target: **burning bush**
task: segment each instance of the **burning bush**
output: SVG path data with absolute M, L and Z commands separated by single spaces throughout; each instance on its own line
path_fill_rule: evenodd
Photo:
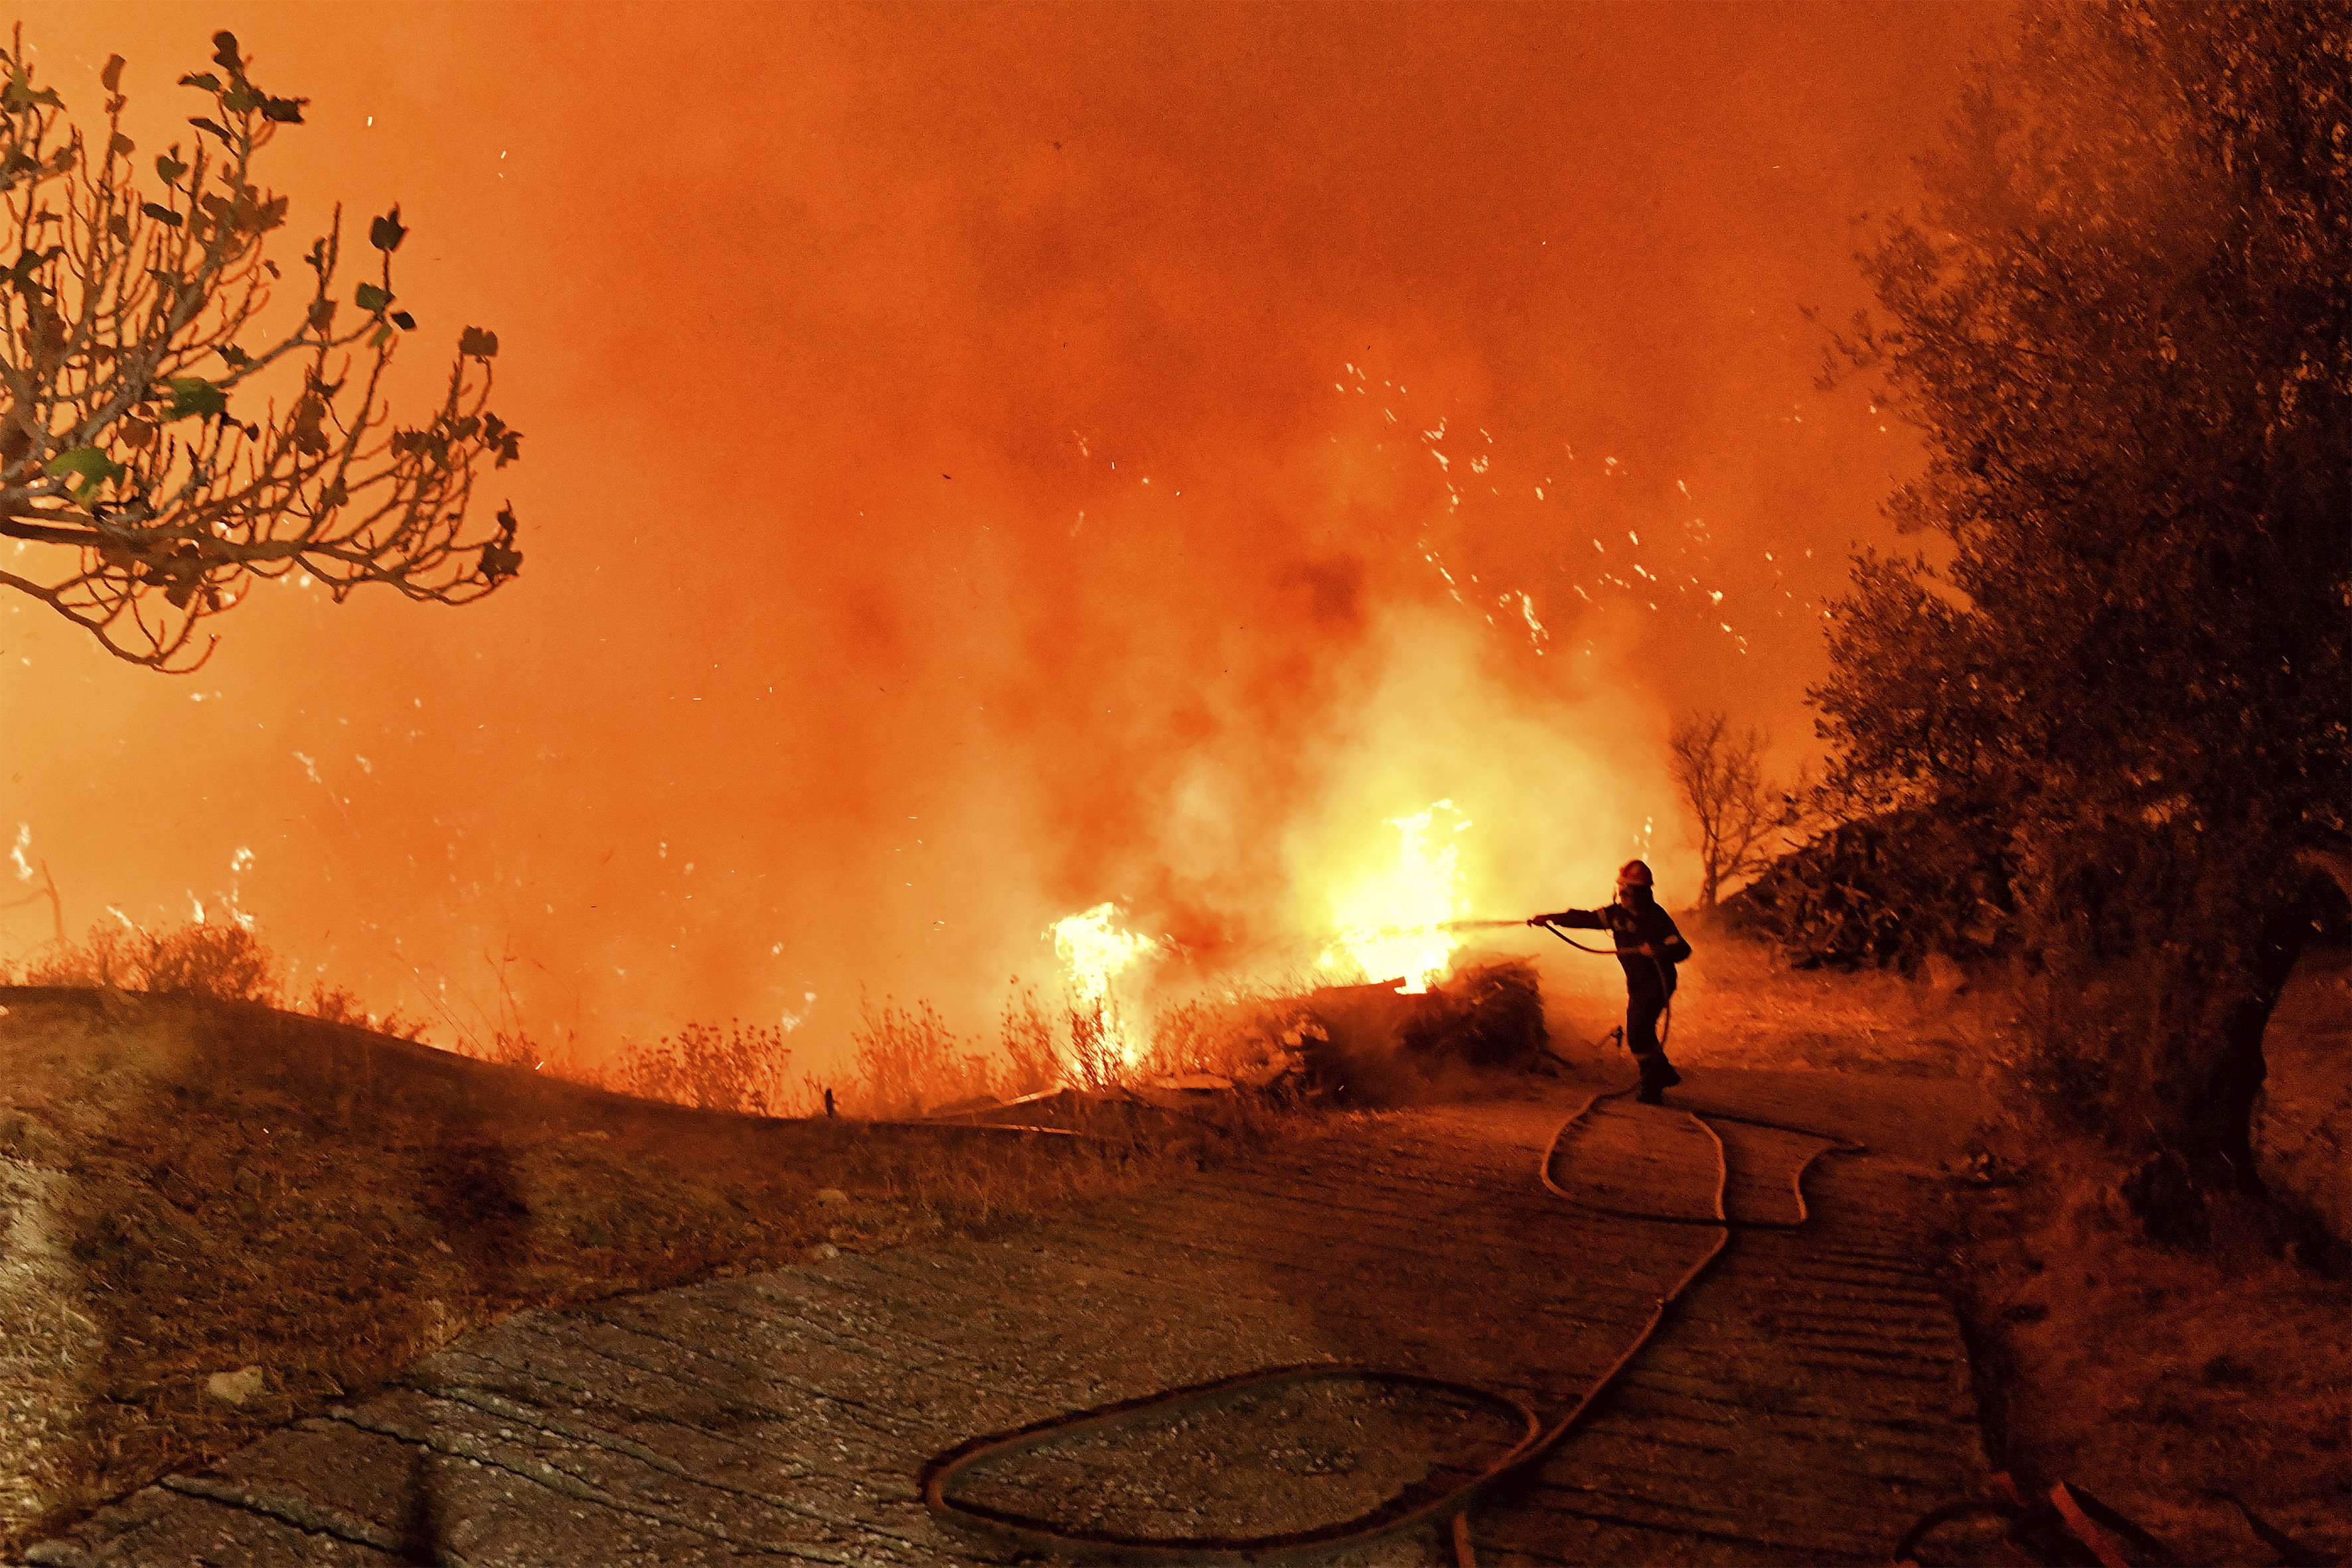
M 1462 970 L 1419 999 L 1399 1029 L 1401 1041 L 1406 1050 L 1428 1061 L 1449 1057 L 1480 1068 L 1527 1069 L 1544 1058 L 1549 1043 L 1535 966 L 1524 960 L 1510 960 Z

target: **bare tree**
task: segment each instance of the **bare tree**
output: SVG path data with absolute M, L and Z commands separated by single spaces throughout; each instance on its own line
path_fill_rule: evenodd
M 488 528 L 466 525 L 477 463 L 515 461 L 520 437 L 488 409 L 496 335 L 466 327 L 441 400 L 422 424 L 395 427 L 381 392 L 397 348 L 416 322 L 395 305 L 391 259 L 405 235 L 397 207 L 369 226 L 380 276 L 353 289 L 346 327 L 338 330 L 341 214 L 304 256 L 311 295 L 291 331 L 265 336 L 258 323 L 282 273 L 263 253 L 265 237 L 284 224 L 289 202 L 253 183 L 255 159 L 309 100 L 269 96 L 251 80 L 233 34 L 214 35 L 215 69 L 179 78 L 209 99 L 184 158 L 179 142 L 152 161 L 157 185 L 142 194 L 122 121 L 121 56 L 104 67 L 106 128 L 95 137 L 70 124 L 54 88 L 37 88 L 20 29 L 0 60 L 0 231 L 11 231 L 0 271 L 0 536 L 47 547 L 39 568 L 0 571 L 0 583 L 47 604 L 125 660 L 175 673 L 200 667 L 217 639 L 195 639 L 199 624 L 237 603 L 250 578 L 305 572 L 341 600 L 360 584 L 381 583 L 414 599 L 461 604 L 491 592 L 520 571 L 509 508 Z M 253 400 L 267 384 L 286 396 L 252 419 L 231 413 L 232 399 Z
M 1787 787 L 1776 785 L 1763 772 L 1762 756 L 1770 744 L 1769 735 L 1752 727 L 1738 736 L 1729 733 L 1727 716 L 1715 710 L 1684 715 L 1674 724 L 1667 740 L 1672 771 L 1697 825 L 1702 867 L 1701 907 L 1714 907 L 1725 886 L 1764 870 L 1808 820 L 1803 777 Z

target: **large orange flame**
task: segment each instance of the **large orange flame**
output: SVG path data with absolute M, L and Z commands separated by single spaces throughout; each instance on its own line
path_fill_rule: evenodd
M 1468 911 L 1461 888 L 1458 849 L 1453 837 L 1472 826 L 1449 798 L 1412 816 L 1386 820 L 1402 837 L 1394 864 L 1367 877 L 1331 900 L 1341 935 L 1322 955 L 1323 967 L 1338 970 L 1352 963 L 1371 982 L 1402 976 L 1402 992 L 1421 993 L 1443 974 L 1460 939 L 1444 926 Z M 1450 817 L 1443 847 L 1433 848 L 1428 841 L 1442 812 Z
M 1143 955 L 1161 945 L 1154 940 L 1121 929 L 1114 923 L 1120 911 L 1114 903 L 1107 902 L 1054 923 L 1047 933 L 1053 938 L 1066 990 L 1075 1011 L 1091 1016 L 1127 1067 L 1135 1066 L 1140 1053 L 1123 1027 L 1115 984 L 1119 974 Z

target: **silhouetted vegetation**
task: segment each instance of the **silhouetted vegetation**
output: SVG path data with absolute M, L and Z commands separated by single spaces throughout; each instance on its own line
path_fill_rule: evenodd
M 1403 1047 L 1426 1064 L 1450 1058 L 1481 1068 L 1525 1071 L 1544 1060 L 1549 1049 L 1537 970 L 1523 959 L 1463 968 L 1427 993 L 1399 1030 Z
M 1889 503 L 1901 529 L 1940 535 L 1945 563 L 1865 555 L 1831 629 L 1832 676 L 1811 693 L 1836 755 L 1832 782 L 1858 816 L 1895 810 L 1846 849 L 1941 820 L 1981 837 L 1976 862 L 2006 864 L 2021 950 L 2045 989 L 2031 1080 L 2053 1106 L 2142 1153 L 2169 1148 L 2209 1182 L 2226 1168 L 2242 1173 L 2263 1026 L 2309 922 L 2297 850 L 2343 844 L 2348 799 L 2347 628 L 2352 618 L 2352 9 L 2340 3 L 2285 6 L 2238 1 L 2188 8 L 2095 5 L 2030 10 L 2009 56 L 1983 68 L 1942 147 L 1923 162 L 1927 206 L 1893 225 L 1864 262 L 1885 315 L 1858 321 L 1838 347 L 1925 436 L 1929 467 Z
M 1969 961 L 2007 953 L 2016 946 L 2016 923 L 2005 823 L 1957 810 L 1911 807 L 1840 825 L 1776 862 L 1721 906 L 1728 927 L 1777 942 L 1799 968 L 1884 966 L 1916 974 L 1932 952 Z
M 1686 714 L 1675 721 L 1668 736 L 1668 764 L 1697 827 L 1701 867 L 1700 908 L 1714 908 L 1726 886 L 1756 876 L 1802 836 L 1814 817 L 1808 787 L 1802 776 L 1784 785 L 1767 777 L 1762 758 L 1770 742 L 1768 733 L 1754 728 L 1732 734 L 1727 717 L 1718 710 Z
M 0 59 L 11 78 L 0 96 L 0 225 L 15 260 L 0 316 L 0 536 L 48 548 L 0 578 L 1 584 L 48 605 L 123 659 L 164 670 L 194 669 L 213 646 L 194 641 L 198 624 L 233 606 L 254 578 L 305 573 L 340 599 L 362 583 L 384 584 L 413 599 L 462 604 L 488 594 L 520 572 L 513 515 L 502 509 L 491 529 L 467 526 L 477 465 L 516 460 L 520 437 L 488 408 L 496 334 L 465 327 L 441 403 L 416 426 L 394 426 L 381 389 L 399 345 L 418 322 L 396 303 L 391 259 L 407 234 L 396 207 L 369 225 L 378 277 L 338 300 L 341 213 L 302 257 L 311 296 L 288 328 L 260 321 L 282 269 L 264 254 L 267 237 L 287 222 L 289 200 L 255 183 L 257 159 L 287 126 L 302 124 L 305 99 L 274 96 L 253 80 L 232 34 L 215 34 L 212 68 L 182 75 L 177 85 L 197 94 L 189 136 L 152 157 L 152 185 L 122 126 L 124 58 L 111 56 L 101 69 L 105 122 L 87 129 L 70 123 L 57 89 L 36 85 L 36 61 L 20 31 Z
M 808 1094 L 787 1079 L 792 1058 L 781 1026 L 745 1026 L 732 1019 L 726 1031 L 706 1025 L 688 1025 L 679 1034 L 632 1050 L 610 1077 L 608 1086 L 632 1095 L 697 1108 L 758 1116 L 804 1115 Z
M 257 1003 L 408 1039 L 419 1037 L 424 1026 L 393 1013 L 371 1014 L 352 991 L 314 979 L 305 994 L 290 991 L 282 962 L 246 924 L 193 921 L 172 931 L 153 932 L 124 925 L 95 925 L 81 943 L 47 944 L 40 954 L 19 964 L 0 963 L 0 984 L 46 987 L 90 987 Z

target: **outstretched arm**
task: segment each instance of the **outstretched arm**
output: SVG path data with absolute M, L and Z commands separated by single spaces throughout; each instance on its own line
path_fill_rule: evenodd
M 1532 917 L 1528 923 L 1531 925 L 1554 925 L 1570 929 L 1606 930 L 1599 910 L 1570 910 Z

